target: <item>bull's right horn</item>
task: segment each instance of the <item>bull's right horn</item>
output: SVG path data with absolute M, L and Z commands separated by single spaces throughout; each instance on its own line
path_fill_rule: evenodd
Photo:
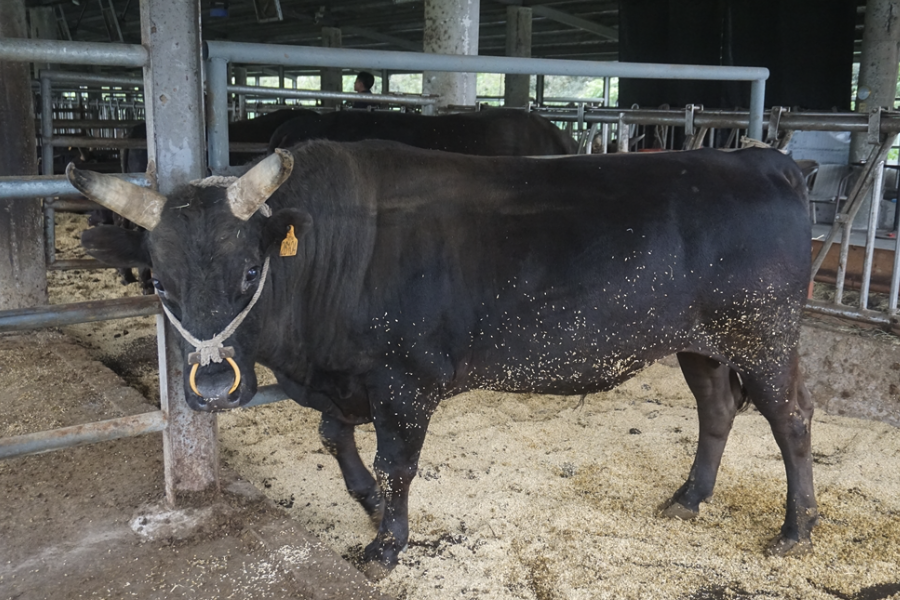
M 246 222 L 290 175 L 293 169 L 294 159 L 292 154 L 286 150 L 276 149 L 273 154 L 268 156 L 259 162 L 227 188 L 228 202 L 233 215 Z
M 91 171 L 78 169 L 70 162 L 66 169 L 67 178 L 72 185 L 90 199 L 148 230 L 154 229 L 159 222 L 161 213 L 166 201 L 166 197 L 151 189 L 142 187 L 112 176 Z

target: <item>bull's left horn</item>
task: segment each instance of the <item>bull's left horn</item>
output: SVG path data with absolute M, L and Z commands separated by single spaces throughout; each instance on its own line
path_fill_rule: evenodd
M 67 178 L 72 185 L 90 199 L 148 230 L 154 229 L 159 221 L 161 213 L 166 202 L 166 197 L 151 189 L 142 187 L 109 175 L 75 168 L 74 163 L 69 163 L 66 169 Z
M 293 157 L 290 152 L 277 148 L 274 153 L 261 161 L 227 188 L 227 196 L 229 205 L 233 214 L 244 221 L 248 220 L 290 175 L 293 167 Z

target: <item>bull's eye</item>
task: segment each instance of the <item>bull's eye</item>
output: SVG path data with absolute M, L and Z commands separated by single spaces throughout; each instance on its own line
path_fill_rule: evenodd
M 159 295 L 165 295 L 165 288 L 161 282 L 158 279 L 154 278 L 151 281 L 154 287 Z
M 260 269 L 257 265 L 253 267 L 249 268 L 246 272 L 244 281 L 242 285 L 243 291 L 246 291 L 258 283 L 259 278 L 260 274 Z

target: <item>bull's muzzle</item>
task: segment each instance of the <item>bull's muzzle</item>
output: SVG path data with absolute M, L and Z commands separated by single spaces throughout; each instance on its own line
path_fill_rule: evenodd
M 200 353 L 191 353 L 188 357 L 188 364 L 192 365 L 189 376 L 190 389 L 201 399 L 197 404 L 200 409 L 212 411 L 234 408 L 239 405 L 239 399 L 229 400 L 230 396 L 239 388 L 241 381 L 241 371 L 234 359 L 234 349 L 226 346 L 220 353 L 222 358 L 231 366 L 233 373 L 233 380 L 228 388 L 227 373 L 219 373 L 209 378 L 198 387 L 197 376 L 201 363 Z

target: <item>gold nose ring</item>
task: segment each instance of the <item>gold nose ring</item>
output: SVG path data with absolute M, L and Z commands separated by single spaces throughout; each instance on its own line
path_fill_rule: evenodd
M 235 361 L 229 357 L 225 358 L 232 367 L 235 375 L 234 382 L 228 393 L 229 395 L 237 389 L 241 381 L 241 372 Z M 196 374 L 200 363 L 194 363 L 190 373 L 189 379 L 191 390 L 197 395 L 202 397 L 202 394 L 198 390 L 196 386 Z

